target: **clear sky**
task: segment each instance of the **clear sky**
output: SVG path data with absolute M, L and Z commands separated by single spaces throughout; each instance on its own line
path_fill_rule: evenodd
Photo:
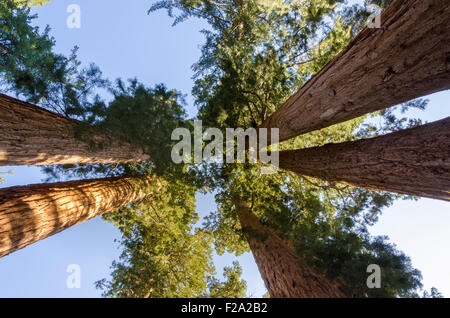
M 140 81 L 150 86 L 162 82 L 187 94 L 188 114 L 193 117 L 196 113 L 190 93 L 192 83 L 190 66 L 199 59 L 203 36 L 198 32 L 207 26 L 200 20 L 190 20 L 171 28 L 172 20 L 162 11 L 147 15 L 147 10 L 152 2 L 145 0 L 124 1 L 90 0 L 53 0 L 43 8 L 32 10 L 40 15 L 35 24 L 42 27 L 48 24 L 52 29 L 51 34 L 56 38 L 56 50 L 67 55 L 74 44 L 80 47 L 79 58 L 86 65 L 91 62 L 96 63 L 108 79 L 137 77 Z M 0 259 L 0 297 L 98 297 L 101 293 L 93 285 L 94 281 L 109 276 L 111 262 L 119 256 L 120 251 L 114 240 L 120 237 L 118 230 L 98 217 Z M 411 257 L 414 266 L 422 271 L 426 289 L 435 286 L 446 296 L 450 296 L 450 278 L 446 271 L 450 266 L 450 255 L 447 245 L 450 240 L 450 203 L 427 199 L 416 201 L 399 201 L 392 207 L 385 210 L 379 221 L 372 229 L 372 233 L 378 235 L 388 235 L 399 248 Z M 450 116 L 450 91 L 433 94 L 427 111 L 416 114 L 427 122 Z M 247 292 L 251 296 L 262 296 L 266 291 L 251 255 L 247 254 L 238 258 L 244 269 L 244 277 L 248 284 Z M 40 183 L 44 177 L 38 167 L 11 167 L 15 169 L 14 176 L 6 176 L 6 183 L 0 187 Z M 81 6 L 81 29 L 69 29 L 66 24 L 67 17 L 66 8 L 73 3 Z M 69 264 L 79 264 L 81 269 L 81 289 L 67 289 L 66 280 L 69 274 L 66 270 Z M 216 208 L 212 195 L 198 195 L 198 208 L 199 215 L 204 216 Z M 217 271 L 220 276 L 223 266 L 230 265 L 235 258 L 232 254 L 214 258 Z M 1 167 L 0 171 L 7 171 L 10 167 Z

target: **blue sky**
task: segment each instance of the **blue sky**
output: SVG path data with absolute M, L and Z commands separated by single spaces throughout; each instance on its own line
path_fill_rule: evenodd
M 33 10 L 40 15 L 35 24 L 43 27 L 48 23 L 52 29 L 51 34 L 56 38 L 56 50 L 67 55 L 74 44 L 79 46 L 79 58 L 86 65 L 91 62 L 97 63 L 107 78 L 112 79 L 120 77 L 124 79 L 136 77 L 148 86 L 163 82 L 170 88 L 175 88 L 187 95 L 187 109 L 190 116 L 194 116 L 196 112 L 190 92 L 193 83 L 191 65 L 199 59 L 203 36 L 198 32 L 207 26 L 200 20 L 190 20 L 171 28 L 172 20 L 162 11 L 147 15 L 147 10 L 152 2 L 145 0 L 123 1 L 89 0 L 52 0 L 45 8 Z M 0 297 L 97 297 L 101 294 L 93 285 L 94 281 L 109 276 L 111 262 L 119 256 L 120 251 L 114 240 L 121 236 L 113 226 L 99 219 L 95 218 L 19 251 L 0 260 Z M 414 266 L 422 271 L 425 287 L 435 286 L 446 296 L 450 296 L 450 276 L 446 274 L 450 265 L 450 254 L 447 247 L 450 237 L 450 203 L 427 199 L 416 201 L 399 201 L 392 207 L 385 210 L 379 221 L 372 229 L 372 233 L 378 235 L 388 235 L 397 246 L 411 257 Z M 430 95 L 430 105 L 426 112 L 416 112 L 417 116 L 428 122 L 450 116 L 450 91 Z M 244 269 L 244 277 L 248 284 L 248 295 L 261 297 L 265 292 L 264 285 L 251 255 L 247 254 L 238 258 Z M 6 177 L 7 182 L 0 187 L 38 183 L 44 178 L 38 167 L 11 167 L 16 169 L 14 175 Z M 69 29 L 66 25 L 66 8 L 73 3 L 81 6 L 81 29 Z M 67 267 L 71 264 L 79 264 L 81 269 L 81 289 L 70 289 L 66 287 Z M 203 196 L 199 195 L 197 211 L 203 217 L 216 208 L 212 195 Z M 230 265 L 235 258 L 232 254 L 214 258 L 217 271 L 220 276 L 223 266 Z M 0 171 L 8 171 L 10 167 L 1 167 Z

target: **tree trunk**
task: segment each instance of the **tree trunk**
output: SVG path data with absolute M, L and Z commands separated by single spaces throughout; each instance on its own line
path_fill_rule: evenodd
M 25 102 L 0 94 L 0 166 L 25 165 L 39 165 L 85 163 L 105 163 L 122 162 L 145 161 L 149 159 L 141 150 L 127 143 L 118 141 L 114 136 L 105 134 L 94 134 L 88 138 L 97 145 L 103 145 L 103 149 L 93 150 L 89 143 L 75 138 L 74 129 L 82 123 Z
M 12 187 L 0 189 L 0 257 L 4 256 L 63 230 L 92 218 L 119 208 L 123 206 L 144 198 L 149 194 L 150 179 L 122 178 L 106 178 L 102 179 L 96 179 Z
M 450 88 L 450 0 L 394 0 L 381 16 L 381 28 L 366 28 L 340 53 L 288 100 L 260 126 L 264 128 L 279 128 L 281 141 L 315 130 L 352 119 L 368 113 L 389 107 L 429 94 Z
M 283 151 L 279 153 L 280 167 L 300 174 L 366 188 L 445 200 L 450 200 L 450 116 L 442 120 L 421 126 L 373 138 L 335 144 L 329 144 L 324 146 L 290 151 Z
M 261 275 L 271 297 L 276 298 L 330 298 L 346 297 L 339 289 L 322 275 L 316 273 L 302 260 L 297 255 L 286 243 L 270 230 L 262 225 L 257 218 L 251 211 L 247 204 L 242 202 L 237 202 L 236 205 L 237 214 L 244 232 Z

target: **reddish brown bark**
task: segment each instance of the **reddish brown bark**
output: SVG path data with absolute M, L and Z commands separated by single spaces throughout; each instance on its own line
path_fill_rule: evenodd
M 88 143 L 74 137 L 74 129 L 82 123 L 25 102 L 0 94 L 0 166 L 23 165 L 40 165 L 82 163 L 102 163 L 144 161 L 150 158 L 139 149 L 131 144 L 120 141 L 111 135 L 103 134 L 94 134 L 89 137 L 90 141 L 105 146 L 101 149 L 93 150 Z
M 262 128 L 280 128 L 280 141 L 351 119 L 422 96 L 450 88 L 450 0 L 394 0 L 388 8 L 382 13 L 380 29 L 365 29 L 341 52 L 262 124 Z
M 244 232 L 261 275 L 271 297 L 276 298 L 330 298 L 346 297 L 337 286 L 332 283 L 322 275 L 315 272 L 302 260 L 297 255 L 288 245 L 269 229 L 262 225 L 257 218 L 251 211 L 247 204 L 240 202 L 236 202 L 237 214 Z
M 0 189 L 0 257 L 4 256 L 70 227 L 143 198 L 149 194 L 150 179 L 145 180 L 130 178 L 106 178 L 87 180 L 41 184 L 4 188 Z
M 442 120 L 414 128 L 401 131 L 370 139 L 366 139 L 336 144 L 329 144 L 324 146 L 290 151 L 283 151 L 279 153 L 280 167 L 300 174 L 318 178 L 372 189 L 440 199 L 445 200 L 450 200 L 450 117 Z

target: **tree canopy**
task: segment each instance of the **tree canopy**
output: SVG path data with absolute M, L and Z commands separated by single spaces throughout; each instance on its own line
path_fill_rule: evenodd
M 104 291 L 103 296 L 115 297 L 245 297 L 246 284 L 240 280 L 242 271 L 238 263 L 233 263 L 233 267 L 226 267 L 224 271 L 226 282 L 221 282 L 214 278 L 215 270 L 212 260 L 212 235 L 207 231 L 195 227 L 199 215 L 195 212 L 195 187 L 171 180 L 167 181 L 159 178 L 159 187 L 155 195 L 143 201 L 121 209 L 116 212 L 106 215 L 105 219 L 117 226 L 120 230 L 123 236 L 120 242 L 122 249 L 122 253 L 119 261 L 112 264 L 112 280 L 108 281 L 104 279 L 97 282 L 96 286 Z
M 218 3 L 211 1 L 181 1 L 161 1 L 151 7 L 150 11 L 166 8 L 176 24 L 190 17 L 203 18 L 209 23 L 210 29 L 204 31 L 205 41 L 200 59 L 193 67 L 196 81 L 192 91 L 199 109 L 199 118 L 212 127 L 257 127 L 299 87 L 318 71 L 338 52 L 342 49 L 362 27 L 368 14 L 366 7 L 345 5 L 343 1 L 309 1 L 308 5 L 297 1 L 227 1 Z M 247 244 L 241 232 L 232 198 L 237 196 L 251 205 L 252 211 L 267 225 L 296 249 L 297 253 L 330 278 L 339 282 L 349 296 L 382 296 L 386 297 L 416 296 L 415 291 L 421 287 L 421 273 L 411 267 L 410 260 L 382 237 L 374 238 L 369 237 L 368 227 L 375 222 L 380 212 L 400 196 L 344 186 L 310 179 L 281 171 L 272 175 L 259 175 L 257 166 L 247 164 L 215 165 L 208 166 L 208 185 L 215 191 L 218 210 L 208 217 L 205 226 L 214 233 L 216 250 L 220 253 L 233 252 L 239 254 L 247 250 Z M 386 125 L 377 127 L 360 118 L 307 134 L 281 144 L 280 149 L 295 149 L 351 140 L 365 136 L 384 133 L 390 129 L 400 129 L 419 122 L 400 117 L 391 110 L 372 115 L 384 116 Z M 387 267 L 384 278 L 384 289 L 373 291 L 365 286 L 365 268 L 372 263 L 384 263 Z M 426 101 L 418 100 L 402 107 L 425 107 Z
M 259 164 L 173 164 L 170 158 L 172 129 L 179 127 L 192 128 L 192 119 L 186 119 L 181 92 L 168 89 L 162 84 L 149 88 L 135 79 L 127 83 L 119 80 L 113 85 L 102 77 L 100 70 L 94 64 L 82 70 L 75 51 L 68 57 L 54 53 L 54 40 L 50 37 L 48 28 L 43 32 L 29 24 L 33 18 L 27 9 L 17 7 L 9 0 L 0 3 L 0 72 L 5 90 L 93 126 L 139 146 L 152 157 L 150 162 L 126 164 L 82 164 L 44 167 L 49 177 L 134 176 L 158 175 L 161 185 L 156 195 L 107 215 L 105 219 L 118 227 L 122 234 L 120 259 L 112 264 L 112 280 L 99 280 L 96 285 L 109 297 L 245 297 L 246 283 L 240 279 L 243 269 L 236 263 L 224 270 L 224 283 L 213 277 L 215 271 L 212 261 L 213 246 L 219 254 L 230 252 L 239 255 L 249 249 L 237 217 L 233 197 L 247 202 L 259 219 L 292 247 L 300 257 L 341 286 L 347 296 L 366 297 L 417 297 L 421 284 L 420 272 L 412 267 L 410 259 L 384 237 L 370 237 L 369 227 L 375 223 L 382 210 L 398 199 L 408 197 L 326 182 L 283 171 L 270 175 L 259 175 Z M 209 28 L 203 31 L 205 39 L 200 59 L 193 67 L 195 82 L 192 92 L 199 110 L 198 117 L 206 126 L 224 129 L 230 127 L 257 127 L 285 101 L 290 95 L 330 61 L 362 28 L 369 14 L 366 6 L 357 5 L 349 6 L 342 0 L 283 1 L 232 0 L 219 2 L 207 0 L 172 0 L 156 2 L 149 11 L 166 9 L 176 25 L 191 17 L 207 20 Z M 425 108 L 427 100 L 416 100 L 403 105 L 306 134 L 280 144 L 279 149 L 297 149 L 373 136 L 420 124 L 420 120 L 403 117 L 402 112 L 412 107 Z M 217 208 L 199 227 L 195 204 L 195 193 L 202 192 L 215 193 Z M 366 285 L 366 266 L 377 263 L 382 269 L 382 289 L 369 289 Z M 102 88 L 110 92 L 111 100 L 107 101 L 96 95 Z M 376 116 L 383 119 L 381 126 L 374 125 L 370 118 Z M 370 1 L 385 7 L 391 1 Z M 78 138 L 90 138 L 77 130 Z

